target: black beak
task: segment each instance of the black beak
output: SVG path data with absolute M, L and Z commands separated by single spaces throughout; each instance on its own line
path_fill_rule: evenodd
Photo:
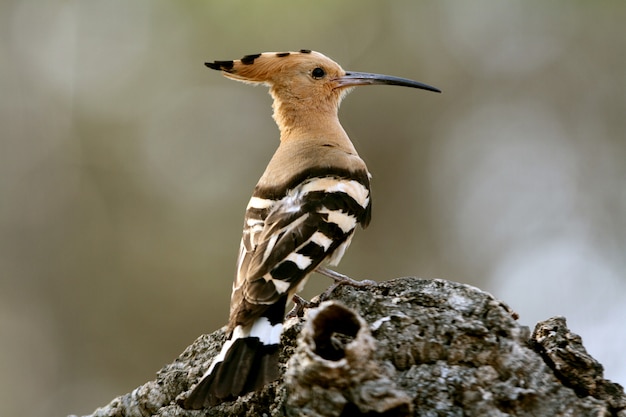
M 340 87 L 345 87 L 365 85 L 395 85 L 422 89 L 439 93 L 441 93 L 441 90 L 426 84 L 408 79 L 392 76 L 379 74 L 359 72 L 346 72 L 345 75 L 337 79 Z

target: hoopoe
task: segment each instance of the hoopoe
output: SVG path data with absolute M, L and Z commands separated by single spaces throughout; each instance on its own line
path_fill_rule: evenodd
M 228 78 L 248 83 L 268 85 L 273 99 L 273 117 L 280 129 L 280 144 L 255 188 L 246 209 L 243 234 L 231 298 L 229 322 L 227 328 L 229 338 L 202 378 L 184 402 L 186 408 L 200 408 L 215 405 L 261 388 L 278 377 L 278 360 L 280 337 L 287 302 L 303 287 L 310 274 L 316 271 L 345 283 L 349 278 L 325 268 L 322 264 L 337 265 L 349 245 L 358 224 L 365 228 L 371 217 L 370 173 L 338 120 L 338 108 L 343 98 L 354 86 L 380 84 L 405 86 L 439 92 L 436 88 L 411 80 L 385 75 L 344 71 L 337 63 L 320 53 L 308 50 L 296 52 L 270 52 L 245 56 L 238 60 L 209 62 L 205 66 L 220 71 Z

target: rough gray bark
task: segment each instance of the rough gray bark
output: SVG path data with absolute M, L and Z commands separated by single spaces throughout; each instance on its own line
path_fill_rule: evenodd
M 210 409 L 195 411 L 185 410 L 176 405 L 202 374 L 208 361 L 218 352 L 224 339 L 223 330 L 201 336 L 174 361 L 158 372 L 156 379 L 96 410 L 92 415 L 101 417 L 144 416 L 411 416 L 626 416 L 626 398 L 622 386 L 603 379 L 603 367 L 587 354 L 579 337 L 568 330 L 564 318 L 555 318 L 539 323 L 531 336 L 528 328 L 517 323 L 515 315 L 506 305 L 477 288 L 448 281 L 411 278 L 399 278 L 368 288 L 339 287 L 331 293 L 332 302 L 324 303 L 319 309 L 307 311 L 308 319 L 294 318 L 289 320 L 282 338 L 281 379 L 260 391 Z

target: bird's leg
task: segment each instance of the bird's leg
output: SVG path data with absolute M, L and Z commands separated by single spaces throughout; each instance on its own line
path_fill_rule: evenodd
M 318 266 L 315 271 L 334 280 L 333 284 L 319 296 L 318 301 L 308 301 L 296 294 L 291 298 L 295 306 L 287 313 L 286 318 L 289 318 L 302 316 L 305 309 L 310 308 L 317 307 L 320 302 L 327 300 L 332 292 L 340 285 L 350 285 L 356 287 L 376 286 L 378 284 L 376 281 L 368 280 L 359 281 L 325 267 Z
M 320 274 L 328 277 L 334 280 L 336 285 L 348 285 L 356 287 L 360 287 L 373 286 L 377 285 L 377 281 L 368 280 L 364 280 L 360 281 L 352 279 L 346 275 L 339 273 L 335 271 L 322 266 L 318 266 L 315 271 Z
M 294 302 L 294 307 L 287 313 L 286 318 L 301 317 L 305 309 L 309 308 L 318 307 L 319 303 L 308 301 L 296 294 L 294 294 L 292 298 L 293 304 Z
M 324 301 L 329 298 L 330 294 L 340 285 L 348 285 L 356 287 L 360 287 L 375 286 L 379 284 L 375 281 L 369 280 L 363 280 L 361 281 L 355 280 L 349 277 L 348 276 L 322 266 L 318 266 L 315 271 L 334 280 L 334 283 L 326 290 L 320 295 L 320 301 Z

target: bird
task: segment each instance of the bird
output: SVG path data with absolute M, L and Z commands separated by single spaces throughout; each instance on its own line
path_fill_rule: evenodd
M 278 359 L 281 333 L 287 303 L 300 291 L 312 273 L 317 272 L 330 277 L 341 284 L 359 282 L 326 267 L 337 265 L 350 244 L 357 226 L 367 227 L 371 219 L 370 172 L 338 120 L 338 110 L 342 99 L 356 86 L 383 84 L 409 87 L 440 92 L 436 87 L 408 79 L 380 74 L 348 71 L 322 53 L 304 49 L 290 52 L 269 52 L 247 55 L 237 60 L 206 62 L 208 68 L 220 71 L 225 77 L 250 84 L 267 85 L 273 100 L 273 117 L 280 131 L 279 145 L 256 186 L 246 208 L 242 236 L 231 297 L 229 321 L 226 330 L 228 337 L 219 354 L 212 360 L 208 369 L 183 402 L 186 409 L 199 409 L 230 401 L 249 392 L 258 390 L 279 377 Z

